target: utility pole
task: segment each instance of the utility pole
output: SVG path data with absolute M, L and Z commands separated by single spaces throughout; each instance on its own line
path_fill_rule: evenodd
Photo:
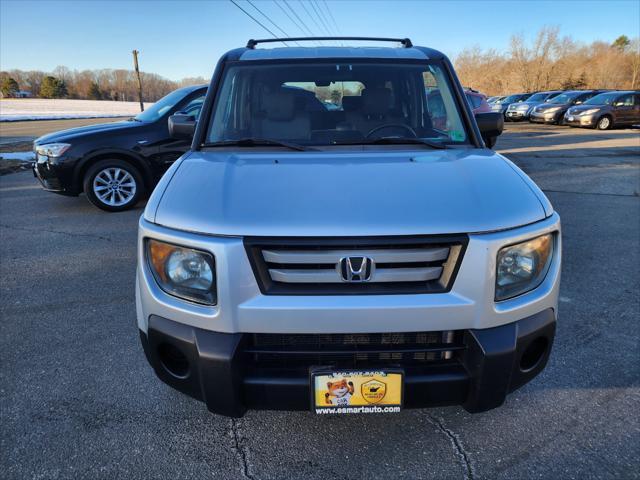
M 140 107 L 141 111 L 144 111 L 143 99 L 142 94 L 142 86 L 138 62 L 138 55 L 139 51 L 135 50 L 132 51 L 134 62 L 134 68 L 137 76 L 138 86 L 139 97 Z

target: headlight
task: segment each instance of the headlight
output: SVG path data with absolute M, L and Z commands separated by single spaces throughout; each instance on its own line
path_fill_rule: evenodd
M 53 143 L 49 144 L 38 145 L 36 148 L 36 153 L 42 155 L 50 157 L 60 157 L 64 152 L 68 150 L 71 146 L 70 144 L 62 143 Z
M 504 247 L 497 254 L 497 266 L 495 300 L 499 301 L 514 297 L 534 289 L 541 284 L 545 277 L 549 268 L 553 254 L 553 234 L 546 234 L 519 244 Z
M 546 108 L 546 113 L 550 113 L 555 112 L 561 109 L 561 107 L 552 107 L 547 109 Z
M 201 251 L 149 239 L 146 242 L 146 253 L 149 267 L 156 281 L 162 290 L 171 295 L 198 303 L 214 306 L 217 302 L 215 274 L 215 260 L 211 254 Z
M 594 109 L 590 109 L 577 113 L 580 115 L 587 115 L 596 113 L 600 110 L 597 108 L 592 108 Z

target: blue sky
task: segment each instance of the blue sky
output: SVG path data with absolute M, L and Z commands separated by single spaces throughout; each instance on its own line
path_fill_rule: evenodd
M 131 49 L 139 49 L 141 70 L 157 73 L 174 80 L 190 76 L 210 76 L 219 56 L 227 50 L 244 45 L 248 38 L 263 38 L 271 36 L 227 0 L 201 1 L 114 1 L 0 0 L 0 69 L 5 70 L 16 68 L 50 71 L 58 65 L 64 65 L 72 69 L 131 68 Z M 506 1 L 366 0 L 312 0 L 323 11 L 325 1 L 332 13 L 342 34 L 364 36 L 408 36 L 417 44 L 438 49 L 453 57 L 466 47 L 507 49 L 510 35 L 522 32 L 531 38 L 542 25 L 559 26 L 562 34 L 587 43 L 597 39 L 610 42 L 623 33 L 631 37 L 640 36 L 640 0 Z M 291 36 L 303 33 L 285 15 L 278 4 L 291 14 L 281 0 L 251 0 L 254 4 Z M 307 12 L 299 0 L 287 0 L 312 31 L 324 34 L 322 22 L 315 17 L 316 25 L 307 11 L 313 12 L 312 3 L 306 2 Z M 245 9 L 273 31 L 280 33 L 245 0 L 235 0 Z M 326 21 L 331 22 L 329 15 L 323 15 Z

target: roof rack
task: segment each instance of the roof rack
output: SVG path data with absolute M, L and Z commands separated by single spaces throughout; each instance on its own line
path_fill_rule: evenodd
M 345 40 L 346 41 L 371 41 L 392 42 L 401 43 L 404 48 L 410 48 L 414 46 L 409 38 L 395 38 L 373 37 L 356 37 L 342 36 L 334 37 L 329 36 L 325 37 L 300 37 L 280 38 L 258 39 L 259 40 L 251 39 L 247 42 L 246 48 L 255 49 L 256 45 L 260 43 L 264 43 L 304 41 Z

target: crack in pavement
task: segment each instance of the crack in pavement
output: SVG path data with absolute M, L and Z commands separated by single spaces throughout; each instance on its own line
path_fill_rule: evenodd
M 438 428 L 449 440 L 453 448 L 455 453 L 461 461 L 464 471 L 464 480 L 474 480 L 474 470 L 468 455 L 458 436 L 452 431 L 445 426 L 442 420 L 428 413 L 426 413 L 427 420 Z
M 65 235 L 75 237 L 85 237 L 94 238 L 111 242 L 110 238 L 92 234 L 86 234 L 52 230 L 40 228 L 37 229 L 10 225 L 4 224 L 0 224 L 0 228 L 19 230 L 30 232 L 39 233 L 46 232 L 44 233 L 49 233 Z
M 241 444 L 238 431 L 238 420 L 234 418 L 231 418 L 231 432 L 234 443 L 233 449 L 237 451 L 241 464 L 241 469 L 243 477 L 252 480 L 257 479 L 249 471 L 249 467 L 247 459 L 247 455 L 244 448 Z

